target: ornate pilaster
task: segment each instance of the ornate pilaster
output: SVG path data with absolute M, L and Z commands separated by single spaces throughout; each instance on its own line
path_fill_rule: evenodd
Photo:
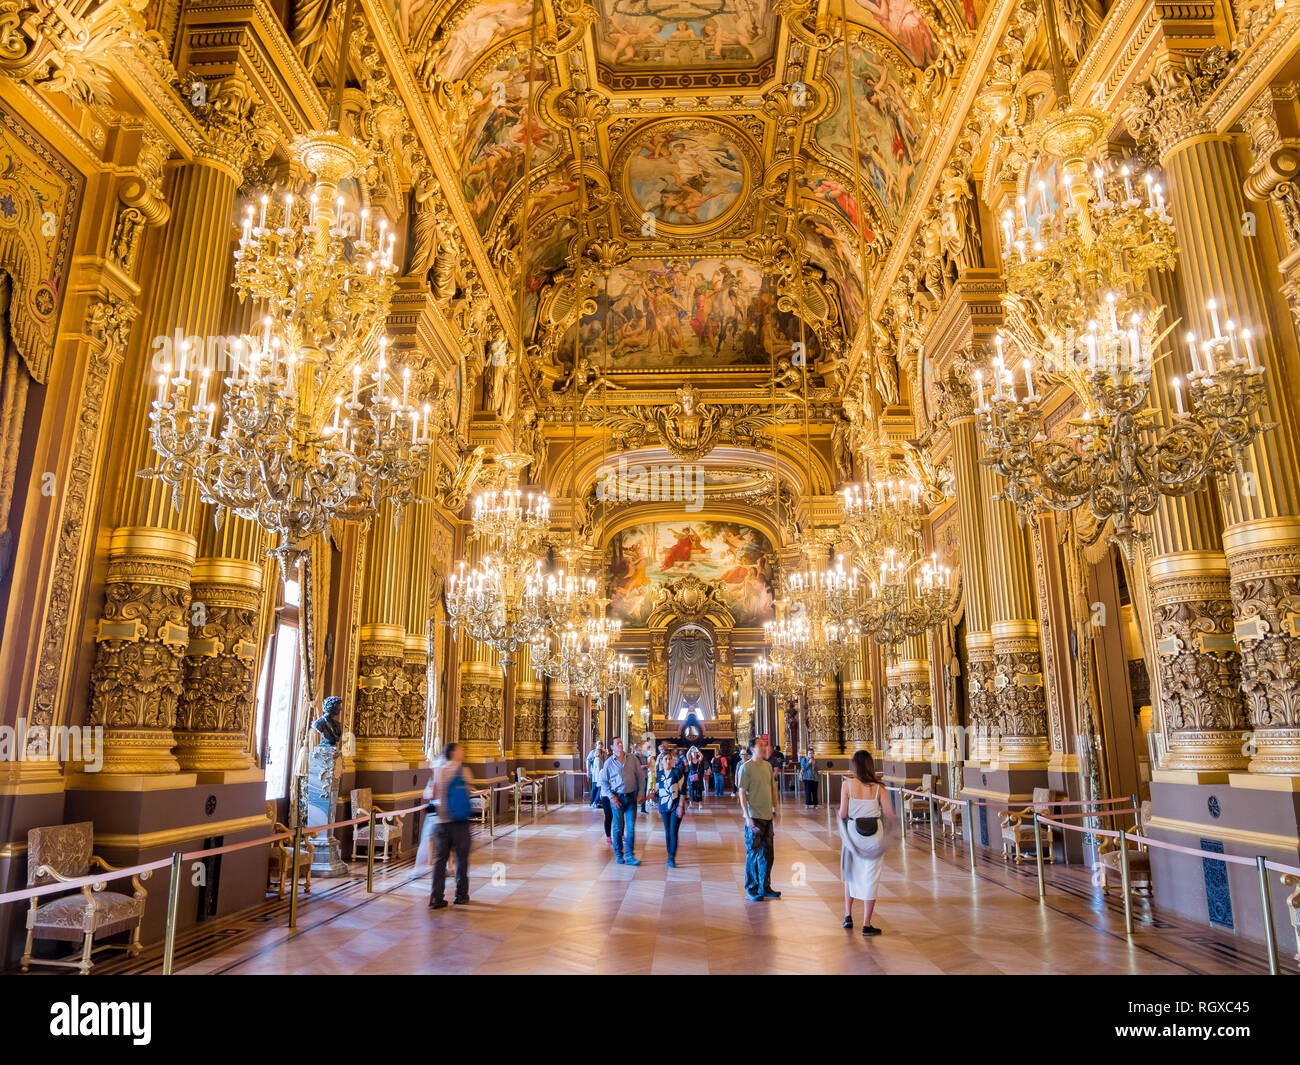
M 1224 545 L 1230 574 L 1243 690 L 1256 753 L 1250 763 L 1251 773 L 1300 774 L 1300 724 L 1295 711 L 1300 698 L 1300 675 L 1291 664 L 1300 658 L 1297 630 L 1300 608 L 1295 592 L 1300 570 L 1300 460 L 1293 403 L 1286 392 L 1285 372 L 1267 290 L 1275 284 L 1264 277 L 1253 241 L 1243 233 L 1243 185 L 1229 136 L 1212 134 L 1198 109 L 1229 67 L 1224 50 L 1212 48 L 1185 62 L 1167 61 L 1148 84 L 1136 87 L 1129 97 L 1128 124 L 1135 136 L 1155 142 L 1167 175 L 1181 254 L 1179 276 L 1188 328 L 1199 337 L 1214 336 L 1215 326 L 1207 305 L 1213 298 L 1224 318 L 1233 318 L 1257 337 L 1256 352 L 1263 367 L 1267 415 L 1277 427 L 1259 435 L 1244 452 L 1241 472 L 1225 479 L 1222 488 L 1225 524 Z
M 408 633 L 404 637 L 403 668 L 405 687 L 402 703 L 399 749 L 402 757 L 414 768 L 426 761 L 425 745 L 429 690 L 428 677 L 429 652 L 427 635 Z
M 858 653 L 845 671 L 844 684 L 844 720 L 845 750 L 852 752 L 862 749 L 872 752 L 874 745 L 870 668 L 868 656 L 870 648 L 866 638 L 859 642 Z
M 517 654 L 514 672 L 515 684 L 513 707 L 513 747 L 516 757 L 522 759 L 534 759 L 542 755 L 546 722 L 543 715 L 543 690 L 542 683 L 532 666 L 530 648 L 525 646 Z
M 461 640 L 461 655 L 458 710 L 458 740 L 464 745 L 466 760 L 478 763 L 498 761 L 504 757 L 504 680 L 494 651 L 485 644 L 465 636 Z M 466 567 L 471 568 L 481 560 L 484 548 L 481 542 L 473 541 L 466 545 Z
M 579 749 L 580 707 L 577 697 L 553 684 L 549 689 L 546 716 L 546 746 L 544 751 L 545 755 L 577 759 L 581 754 Z
M 969 632 L 967 636 L 967 688 L 970 712 L 967 727 L 967 757 L 973 761 L 986 761 L 996 757 L 999 731 L 996 694 L 994 688 L 993 636 L 991 632 Z
M 886 710 L 887 758 L 899 761 L 916 761 L 929 760 L 933 754 L 931 681 L 925 635 L 911 637 L 904 642 L 898 658 L 886 666 L 887 697 Z
M 408 575 L 405 588 L 404 612 L 405 616 L 404 664 L 406 687 L 400 731 L 402 756 L 415 768 L 425 761 L 425 740 L 429 709 L 428 673 L 430 652 L 428 633 L 433 572 L 436 513 L 432 506 L 418 505 L 406 511 L 402 521 L 410 524 Z M 428 499 L 435 493 L 438 463 L 431 460 L 416 488 L 417 498 Z

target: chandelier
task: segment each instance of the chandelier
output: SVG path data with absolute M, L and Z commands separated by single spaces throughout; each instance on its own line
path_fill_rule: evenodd
M 779 700 L 795 695 L 800 687 L 796 677 L 784 664 L 767 656 L 761 656 L 754 664 L 753 673 L 756 686 Z
M 1031 215 L 1024 196 L 1003 216 L 1002 248 L 1008 303 L 1039 322 L 1044 340 L 1019 344 L 1019 367 L 1010 366 L 999 334 L 988 396 L 981 371 L 975 374 L 976 415 L 987 463 L 1007 481 L 1002 496 L 1015 504 L 1023 521 L 1046 509 L 1069 510 L 1087 503 L 1096 520 L 1112 522 L 1114 540 L 1131 561 L 1135 544 L 1149 536 L 1142 519 L 1154 511 L 1162 496 L 1188 495 L 1210 477 L 1230 473 L 1245 447 L 1266 427 L 1257 420 L 1264 402 L 1263 369 L 1255 365 L 1249 332 L 1228 321 L 1221 331 L 1216 303 L 1209 304 L 1215 335 L 1200 342 L 1188 335 L 1192 361 L 1185 388 L 1181 377 L 1172 377 L 1175 411 L 1159 410 L 1151 404 L 1152 367 L 1168 329 L 1158 334 L 1156 322 L 1162 309 L 1150 307 L 1141 293 L 1148 271 L 1172 269 L 1176 259 L 1173 225 L 1159 180 L 1132 164 L 1084 163 L 1104 134 L 1105 119 L 1098 111 L 1070 104 L 1056 35 L 1054 6 L 1048 3 L 1049 39 L 1061 108 L 1044 126 L 1040 144 L 1045 154 L 1060 159 L 1061 186 L 1052 192 L 1064 208 L 1050 219 Z M 1067 421 L 1065 431 L 1049 434 L 1043 392 L 1034 386 L 1063 385 L 1077 397 L 1082 414 Z M 1016 370 L 1022 371 L 1023 395 L 1017 391 Z M 1047 185 L 1036 186 L 1046 203 Z
M 952 587 L 950 569 L 938 565 L 934 553 L 926 559 L 899 560 L 892 548 L 881 563 L 879 582 L 871 581 L 871 596 L 865 603 L 860 618 L 861 629 L 887 651 L 893 652 L 907 639 L 946 622 L 956 609 L 957 593 Z
M 265 195 L 255 225 L 250 204 L 235 259 L 235 289 L 258 310 L 259 331 L 236 342 L 233 372 L 214 382 L 213 367 L 197 365 L 202 354 L 182 346 L 172 367 L 163 368 L 149 415 L 151 442 L 162 462 L 144 473 L 171 485 L 178 506 L 182 485 L 192 483 L 203 501 L 214 506 L 218 523 L 228 511 L 256 522 L 272 534 L 285 577 L 306 549 L 305 544 L 336 520 L 366 521 L 389 502 L 399 511 L 408 504 L 429 452 L 428 404 L 419 409 L 411 398 L 411 367 L 390 367 L 381 328 L 388 311 L 394 272 L 393 239 L 384 222 L 373 228 L 363 216 L 361 233 L 349 240 L 337 183 L 364 163 L 354 143 L 335 132 L 310 134 L 297 145 L 297 159 L 318 176 L 313 194 L 305 203 L 288 194 L 274 206 Z
M 462 561 L 457 573 L 449 575 L 447 597 L 448 623 L 460 626 L 473 638 L 489 646 L 498 653 L 503 670 L 511 666 L 518 648 L 531 644 L 547 626 L 541 551 L 549 520 L 550 502 L 544 491 L 527 492 L 516 482 L 531 457 L 509 452 L 496 458 L 509 487 L 486 490 L 474 498 L 471 535 L 487 544 L 483 559 L 467 570 Z
M 920 524 L 926 512 L 923 502 L 931 492 L 914 479 L 902 478 L 885 481 L 868 479 L 862 485 L 850 484 L 841 489 L 843 511 L 842 528 L 853 545 L 856 559 L 864 572 L 874 572 L 889 551 L 904 552 L 915 547 L 920 542 Z

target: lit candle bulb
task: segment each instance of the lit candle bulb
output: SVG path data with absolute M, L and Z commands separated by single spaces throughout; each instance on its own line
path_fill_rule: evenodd
M 1201 368 L 1195 334 L 1189 331 L 1186 335 L 1185 340 L 1189 347 L 1191 354 L 1191 361 L 1194 373 L 1200 374 Z
M 205 437 L 212 439 L 216 413 L 216 403 L 211 403 L 207 405 L 208 417 L 205 433 Z
M 1243 345 L 1245 349 L 1249 366 L 1252 370 L 1256 369 L 1256 364 L 1253 349 L 1251 342 L 1252 336 L 1251 330 L 1245 328 L 1241 334 Z
M 410 367 L 405 367 L 403 371 L 402 404 L 404 408 L 408 405 L 409 386 L 411 374 Z
M 1133 200 L 1130 176 L 1131 172 L 1129 166 L 1125 165 L 1121 169 L 1121 175 L 1124 181 L 1126 196 L 1126 203 Z
M 1103 179 L 1103 174 L 1100 166 L 1093 169 L 1097 188 L 1099 204 L 1105 204 L 1106 200 Z
M 1170 381 L 1174 390 L 1176 406 L 1176 411 L 1178 415 L 1184 415 L 1184 410 L 1182 392 L 1182 383 L 1180 377 L 1175 377 Z
M 1162 184 L 1156 183 L 1153 187 L 1157 211 L 1159 215 L 1163 217 L 1165 213 L 1165 209 L 1164 202 Z
M 410 415 L 411 419 L 411 442 L 414 446 L 418 441 L 417 431 L 418 429 L 418 418 L 415 412 L 413 410 Z
M 167 384 L 167 373 L 164 367 L 164 371 L 159 374 L 158 379 L 159 392 L 157 401 L 159 405 L 163 404 L 166 400 Z
M 983 375 L 982 371 L 977 370 L 975 374 L 978 398 L 978 405 L 981 410 L 985 408 L 983 382 Z
M 361 221 L 361 227 L 359 239 L 363 244 L 366 240 L 369 214 L 369 210 L 364 207 L 360 213 Z
M 333 430 L 337 433 L 340 423 L 342 400 L 342 395 L 341 393 L 336 396 L 334 409 Z
M 1106 295 L 1110 329 L 1113 334 L 1119 332 L 1116 308 L 1117 296 L 1113 291 Z
M 1221 335 L 1219 323 L 1217 315 L 1217 301 L 1214 299 L 1210 299 L 1207 304 L 1207 308 L 1211 315 L 1215 340 L 1219 339 Z
M 423 408 L 422 436 L 424 439 L 428 439 L 428 418 L 430 411 L 430 404 L 425 404 Z
M 1022 363 L 1026 383 L 1027 393 L 1027 399 L 1032 401 L 1035 397 L 1032 375 L 1032 364 L 1030 358 L 1025 358 Z
M 210 371 L 209 367 L 204 367 L 201 374 L 200 379 L 198 395 L 196 406 L 201 409 L 205 404 Z
M 1225 331 L 1229 340 L 1230 362 L 1237 360 L 1236 343 L 1237 339 L 1235 322 L 1230 319 L 1225 322 Z
M 265 230 L 266 213 L 269 200 L 269 196 L 264 194 L 260 199 L 260 205 L 261 209 L 258 226 L 259 230 Z

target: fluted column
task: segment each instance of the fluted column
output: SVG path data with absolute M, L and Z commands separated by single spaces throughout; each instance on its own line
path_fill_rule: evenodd
M 874 745 L 874 733 L 871 709 L 870 649 L 868 640 L 864 638 L 858 641 L 857 653 L 846 668 L 844 674 L 844 722 L 845 750 L 855 752 L 860 749 L 871 751 Z
M 359 642 L 355 725 L 357 770 L 388 770 L 409 766 L 401 751 L 407 687 L 404 657 L 406 646 L 406 595 L 409 572 L 412 523 L 408 514 L 395 524 L 391 504 L 386 504 L 374 519 L 367 547 L 365 588 Z
M 1159 721 L 1167 753 L 1157 772 L 1191 774 L 1198 783 L 1226 778 L 1226 771 L 1247 766 L 1242 733 L 1245 721 L 1240 679 L 1240 660 L 1233 632 L 1233 614 L 1228 563 L 1221 546 L 1222 526 L 1214 485 L 1208 485 L 1187 496 L 1162 495 L 1151 519 L 1150 557 L 1147 566 L 1155 652 Z M 1154 404 L 1166 414 L 1176 408 L 1170 379 L 1187 373 L 1184 363 L 1167 357 L 1153 365 L 1152 390 Z M 1182 300 L 1172 275 L 1160 271 L 1147 278 L 1155 304 L 1165 306 L 1164 323 L 1183 318 Z
M 516 652 L 514 673 L 515 685 L 513 707 L 513 748 L 517 759 L 522 760 L 536 759 L 542 755 L 546 721 L 543 715 L 543 685 L 531 662 L 531 647 L 525 646 Z
M 1265 283 L 1251 240 L 1242 233 L 1242 180 L 1228 136 L 1215 133 L 1200 116 L 1200 106 L 1214 86 L 1212 69 L 1168 58 L 1148 84 L 1133 89 L 1127 119 L 1133 134 L 1154 142 L 1166 172 L 1179 243 L 1180 265 L 1177 275 L 1184 297 L 1186 327 L 1200 337 L 1214 336 L 1215 327 L 1207 305 L 1216 300 L 1221 323 L 1230 317 L 1254 333 L 1257 358 L 1265 368 L 1266 418 L 1278 423 L 1272 431 L 1262 433 L 1244 452 L 1241 472 L 1224 479 L 1225 553 L 1228 565 L 1247 717 L 1255 752 L 1248 766 L 1252 773 L 1300 775 L 1300 484 L 1293 382 L 1288 388 Z
M 996 755 L 996 704 L 993 694 L 993 640 L 990 628 L 989 586 L 978 433 L 971 390 L 974 367 L 972 359 L 958 359 L 940 389 L 940 408 L 951 435 L 961 553 L 961 575 L 963 590 L 968 703 L 966 752 L 971 760 L 980 761 Z
M 411 524 L 408 552 L 408 572 L 405 590 L 405 631 L 403 657 L 405 688 L 399 726 L 399 747 L 401 756 L 414 768 L 426 760 L 424 744 L 429 708 L 428 680 L 430 647 L 428 630 L 431 606 L 431 588 L 436 515 L 432 506 L 426 504 L 409 507 L 402 520 Z M 416 487 L 416 498 L 429 499 L 434 495 L 438 466 L 432 460 Z
M 477 763 L 497 761 L 504 757 L 502 742 L 504 722 L 504 697 L 503 678 L 496 652 L 483 643 L 463 634 L 460 640 L 461 651 L 458 723 L 458 739 L 464 746 L 466 759 Z M 466 569 L 470 570 L 481 561 L 485 550 L 480 540 L 469 540 L 466 546 Z
M 931 728 L 932 698 L 926 634 L 906 638 L 896 655 L 889 658 L 886 667 L 886 710 L 887 758 L 898 761 L 928 761 L 933 750 L 927 740 L 927 730 Z
M 1050 754 L 1047 728 L 1043 668 L 1032 571 L 1032 552 L 1028 530 L 1020 527 L 1014 505 L 996 496 L 1001 488 L 999 475 L 983 464 L 979 469 L 986 539 L 986 570 L 989 576 L 989 596 L 992 669 L 990 680 L 993 722 L 998 735 L 998 758 L 1012 768 L 1044 768 Z

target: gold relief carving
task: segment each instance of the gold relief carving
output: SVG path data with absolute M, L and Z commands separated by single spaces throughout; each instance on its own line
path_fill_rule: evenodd
M 459 708 L 459 740 L 497 744 L 500 740 L 503 721 L 503 707 L 502 690 L 500 684 L 463 677 L 461 682 Z
M 403 694 L 399 735 L 406 739 L 418 739 L 424 737 L 428 690 L 427 652 L 422 649 L 407 649 L 404 655 L 403 669 L 405 681 L 405 690 Z
M 92 340 L 87 357 L 87 367 L 63 490 L 49 600 L 43 624 L 30 721 L 48 728 L 55 723 L 56 704 L 67 635 L 78 623 L 74 615 L 75 587 L 87 515 L 91 512 L 96 453 L 103 419 L 103 403 L 112 367 L 121 362 L 132 323 L 139 310 L 134 303 L 110 296 L 92 303 L 86 319 Z
M 625 451 L 659 443 L 679 459 L 693 461 L 708 455 L 714 448 L 725 445 L 761 449 L 765 444 L 765 427 L 792 419 L 799 409 L 793 404 L 784 404 L 767 411 L 740 404 L 705 404 L 700 401 L 698 390 L 688 382 L 676 391 L 676 403 L 658 407 L 632 407 L 610 416 L 608 422 L 612 427 L 614 449 Z
M 870 695 L 857 692 L 847 697 L 844 704 L 844 730 L 846 738 L 846 748 L 851 750 L 864 749 L 871 750 L 874 746 L 874 727 Z
M 573 698 L 552 693 L 547 714 L 547 735 L 549 743 L 549 749 L 558 753 L 571 753 L 577 747 L 580 717 L 576 702 Z
M 1048 732 L 1043 677 L 1043 663 L 1038 647 L 1022 647 L 1012 650 L 994 647 L 991 682 L 994 690 L 996 722 L 1003 738 L 1047 738 Z
M 542 700 L 540 691 L 535 689 L 530 691 L 521 687 L 516 692 L 514 704 L 513 736 L 516 749 L 539 749 L 543 741 L 544 723 L 542 711 Z
M 557 95 L 553 104 L 553 112 L 561 120 L 563 127 L 573 131 L 584 148 L 595 148 L 597 129 L 610 115 L 609 101 L 604 95 L 591 89 L 565 89 Z
M 252 763 L 244 749 L 256 700 L 256 662 L 249 649 L 255 646 L 262 597 L 260 589 L 245 586 L 195 581 L 191 589 L 191 620 L 201 605 L 203 623 L 191 627 L 188 651 L 183 662 L 184 685 L 176 713 L 177 754 L 183 769 L 217 769 L 248 768 Z
M 1240 660 L 1232 639 L 1233 611 L 1226 573 L 1182 573 L 1168 580 L 1153 578 L 1151 597 L 1154 635 L 1163 717 L 1170 754 L 1160 768 L 1202 770 L 1238 768 L 1244 765 L 1240 734 L 1245 722 L 1242 700 Z
M 815 751 L 820 754 L 828 751 L 838 751 L 840 747 L 839 715 L 833 687 L 821 687 L 808 691 L 806 698 L 809 740 Z
M 835 31 L 817 28 L 817 13 L 819 5 L 813 0 L 774 0 L 772 9 L 775 14 L 782 18 L 792 37 L 814 52 L 827 50 L 836 45 L 841 39 L 841 28 L 837 23 Z
M 359 657 L 354 732 L 358 739 L 393 739 L 403 737 L 404 702 L 407 686 L 401 651 L 394 652 L 388 648 L 381 649 L 366 641 L 363 633 Z
M 199 124 L 208 142 L 198 155 L 231 168 L 236 174 L 237 181 L 245 168 L 265 160 L 274 149 L 276 138 L 267 107 L 261 103 L 244 75 L 238 73 L 225 79 L 212 89 L 208 101 L 196 109 Z
M 994 670 L 993 653 L 991 647 L 974 648 L 968 646 L 968 679 L 967 686 L 970 714 L 970 727 L 986 733 L 997 724 L 997 700 L 994 688 Z
M 1134 86 L 1127 95 L 1124 118 L 1130 134 L 1141 143 L 1153 143 L 1161 157 L 1190 138 L 1211 132 L 1211 128 L 1200 112 L 1202 105 L 1227 74 L 1231 61 L 1231 55 L 1221 46 L 1213 46 L 1203 51 L 1183 58 L 1183 62 L 1167 61 L 1146 83 Z

